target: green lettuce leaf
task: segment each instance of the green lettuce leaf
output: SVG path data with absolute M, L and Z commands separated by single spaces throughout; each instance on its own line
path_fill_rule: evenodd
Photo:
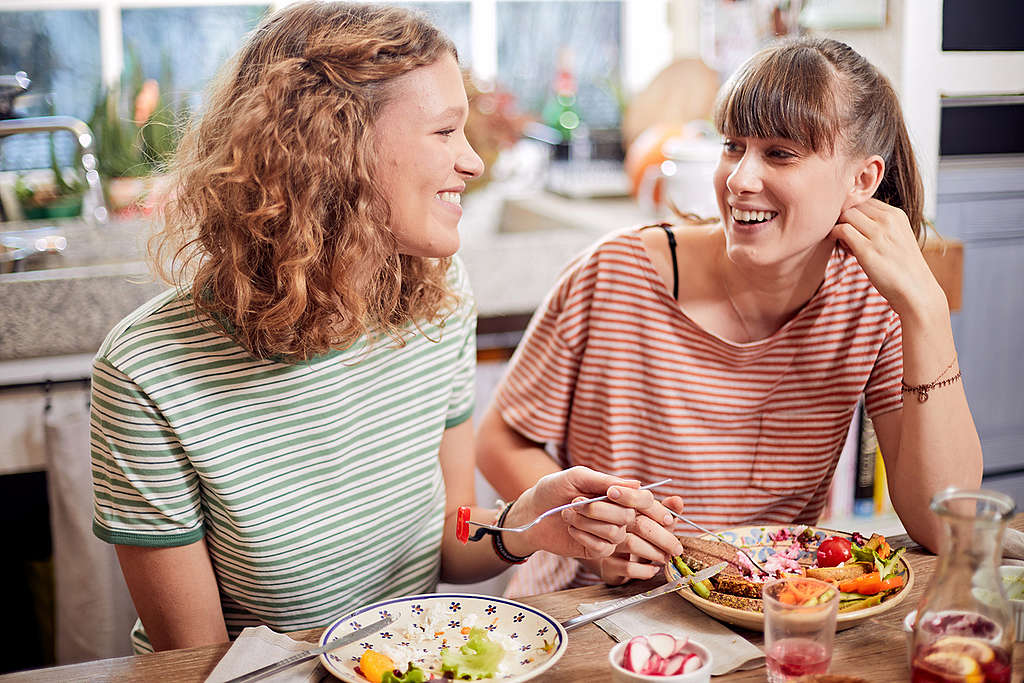
M 452 673 L 456 679 L 467 679 L 471 680 L 494 677 L 505 652 L 503 647 L 489 638 L 486 631 L 481 628 L 475 627 L 470 630 L 469 640 L 455 652 L 450 648 L 442 649 L 442 671 Z
M 381 683 L 425 683 L 427 679 L 423 670 L 409 662 L 407 671 L 397 675 L 392 671 L 388 671 L 384 673 L 382 678 Z

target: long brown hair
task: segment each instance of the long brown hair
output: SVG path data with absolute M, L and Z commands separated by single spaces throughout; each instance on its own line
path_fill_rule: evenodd
M 878 199 L 903 210 L 907 215 L 915 235 L 920 237 L 923 224 L 923 187 L 897 96 L 889 80 L 864 58 L 846 44 L 828 38 L 799 38 L 781 42 L 757 53 L 739 68 L 722 87 L 714 106 L 714 121 L 719 131 L 728 136 L 789 138 L 816 152 L 833 152 L 838 142 L 849 153 L 881 156 L 885 163 L 884 176 L 874 195 Z
M 418 15 L 398 8 L 331 2 L 308 2 L 292 5 L 266 19 L 252 34 L 213 88 L 205 113 L 187 133 L 172 166 L 173 181 L 162 230 L 150 244 L 159 275 L 181 287 L 190 287 L 194 306 L 210 321 L 215 320 L 254 356 L 297 361 L 350 345 L 365 334 L 404 342 L 408 323 L 441 318 L 454 299 L 445 279 L 450 260 L 400 255 L 389 228 L 389 210 L 373 179 L 373 124 L 390 95 L 390 80 L 456 51 L 450 40 Z

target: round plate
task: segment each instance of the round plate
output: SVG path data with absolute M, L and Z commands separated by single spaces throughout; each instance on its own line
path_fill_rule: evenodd
M 805 527 L 799 525 L 769 525 L 761 526 L 738 527 L 719 532 L 722 539 L 742 547 L 760 563 L 775 552 L 774 547 L 778 544 L 770 539 L 783 529 L 794 535 Z M 761 631 L 764 627 L 764 614 L 726 606 L 701 598 L 693 590 L 679 590 L 677 594 L 711 616 L 721 621 L 748 629 Z M 837 619 L 837 630 L 843 630 L 894 608 L 907 597 L 914 581 L 914 574 L 905 557 L 901 557 L 896 573 L 905 577 L 905 585 L 879 605 L 849 612 L 839 612 Z M 807 544 L 798 561 L 813 563 L 817 546 L 828 537 L 837 536 L 850 539 L 849 533 L 814 527 L 807 527 L 814 533 L 815 539 Z M 667 579 L 674 581 L 680 579 L 680 573 L 672 564 L 664 566 Z M 705 534 L 700 537 L 717 541 L 713 535 Z M 783 541 L 781 545 L 788 548 L 792 541 Z
M 563 655 L 567 645 L 567 635 L 561 624 L 546 614 L 526 605 L 505 598 L 465 594 L 424 594 L 385 600 L 356 610 L 336 620 L 327 627 L 319 640 L 322 645 L 388 615 L 397 618 L 388 627 L 361 640 L 320 656 L 326 669 L 338 678 L 349 683 L 367 683 L 367 679 L 355 671 L 362 653 L 369 648 L 392 656 L 400 670 L 405 671 L 410 660 L 426 673 L 440 676 L 440 650 L 446 647 L 460 648 L 469 638 L 468 628 L 476 626 L 489 630 L 489 637 L 503 643 L 507 652 L 499 672 L 493 680 L 515 683 L 532 679 L 552 666 Z M 401 662 L 391 653 L 402 654 Z

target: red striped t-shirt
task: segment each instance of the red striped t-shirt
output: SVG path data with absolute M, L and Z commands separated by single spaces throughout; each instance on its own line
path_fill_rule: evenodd
M 901 408 L 902 347 L 900 319 L 872 284 L 852 254 L 838 244 L 831 255 L 821 287 L 799 312 L 771 337 L 749 343 L 734 343 L 702 329 L 680 309 L 647 255 L 637 227 L 608 236 L 571 265 L 535 315 L 496 393 L 496 403 L 505 422 L 528 439 L 553 445 L 562 466 L 585 465 L 604 472 L 651 482 L 671 477 L 674 482 L 658 489 L 659 496 L 682 495 L 688 516 L 711 529 L 762 523 L 814 523 L 819 518 L 856 404 L 863 393 L 869 416 Z M 575 585 L 598 582 L 597 576 L 539 553 L 522 568 L 509 591 L 523 595 Z

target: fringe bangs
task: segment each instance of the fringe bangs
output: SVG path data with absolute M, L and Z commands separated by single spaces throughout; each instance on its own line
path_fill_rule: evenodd
M 766 50 L 758 59 L 753 59 L 731 77 L 719 93 L 714 106 L 714 124 L 723 135 L 736 137 L 784 138 L 793 140 L 815 152 L 831 152 L 840 135 L 842 118 L 834 71 L 826 58 L 812 48 Z

